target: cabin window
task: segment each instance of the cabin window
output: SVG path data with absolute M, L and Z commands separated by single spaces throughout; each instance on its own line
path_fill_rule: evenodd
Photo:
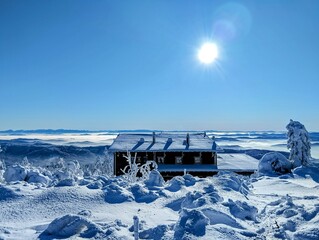
M 157 157 L 157 159 L 158 163 L 159 163 L 163 164 L 164 162 L 164 157 Z
M 182 157 L 176 156 L 175 159 L 175 163 L 178 164 L 182 164 Z
M 195 164 L 201 164 L 201 157 L 194 157 L 194 160 Z

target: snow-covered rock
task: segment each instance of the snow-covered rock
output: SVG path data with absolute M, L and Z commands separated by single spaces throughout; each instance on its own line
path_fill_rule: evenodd
M 103 187 L 103 183 L 105 183 L 101 180 L 96 180 L 98 181 L 95 181 L 87 185 L 87 188 L 92 189 L 101 189 Z
M 202 196 L 204 195 L 200 192 L 196 191 L 192 192 L 189 192 L 187 193 L 185 198 L 181 204 L 181 207 L 184 208 L 188 208 L 188 209 L 201 207 L 202 206 L 208 203 L 209 203 L 205 197 Z
M 176 225 L 175 226 L 175 231 L 174 238 L 177 239 L 183 239 L 183 237 L 188 237 L 186 236 L 190 234 L 197 237 L 204 236 L 206 232 L 206 227 L 209 223 L 209 219 L 199 210 L 195 209 L 188 210 L 190 209 L 183 209 L 180 213 L 180 217 Z
M 137 184 L 136 184 L 131 187 L 131 191 L 134 197 L 136 202 L 142 202 L 149 203 L 155 201 L 159 196 L 158 194 L 154 192 L 144 188 L 141 185 Z
M 131 192 L 130 192 L 126 189 L 125 188 L 120 186 L 114 182 L 107 186 L 106 186 L 104 190 L 105 194 L 105 201 L 109 203 L 121 203 L 129 201 L 131 201 L 134 199 Z
M 168 181 L 168 187 L 167 185 L 166 189 L 172 192 L 176 192 L 180 190 L 184 185 L 185 187 L 185 180 L 184 178 L 180 176 L 177 176 Z
M 50 236 L 58 238 L 68 238 L 73 236 L 79 234 L 80 237 L 85 238 L 90 238 L 94 237 L 97 233 L 102 232 L 102 231 L 99 226 L 95 224 L 89 220 L 81 216 L 68 214 L 60 218 L 57 218 L 51 222 L 47 228 L 42 234 L 43 237 L 47 235 Z
M 4 173 L 4 178 L 6 182 L 22 181 L 26 181 L 25 180 L 27 176 L 27 171 L 23 166 L 19 165 L 15 165 L 7 167 Z
M 170 230 L 170 227 L 166 225 L 158 225 L 156 227 L 141 231 L 139 234 L 139 238 L 142 239 L 148 239 L 159 240 L 163 239 L 164 236 L 166 232 Z
M 45 176 L 36 169 L 33 169 L 29 171 L 28 170 L 27 175 L 25 180 L 29 183 L 39 183 L 46 186 L 47 185 L 50 183 L 50 178 L 46 176 Z
M 260 174 L 267 175 L 275 175 L 288 173 L 290 172 L 292 168 L 292 164 L 291 163 L 285 156 L 280 153 L 276 152 L 272 152 L 265 154 L 260 161 L 258 167 L 258 171 Z
M 144 182 L 147 187 L 151 189 L 159 187 L 163 187 L 165 183 L 165 182 L 161 174 L 156 170 L 152 170 L 149 175 L 149 179 L 148 179 Z

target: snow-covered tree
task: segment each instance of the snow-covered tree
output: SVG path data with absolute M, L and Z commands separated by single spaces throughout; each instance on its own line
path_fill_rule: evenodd
M 293 163 L 293 167 L 297 167 L 303 165 L 308 165 L 311 157 L 311 155 L 310 151 L 311 147 L 309 138 L 309 134 L 304 125 L 297 121 L 290 120 L 290 122 L 286 127 L 288 131 L 288 139 L 287 146 L 289 150 L 290 148 L 290 154 L 289 158 L 292 162 Z
M 26 168 L 30 168 L 31 166 L 30 162 L 29 161 L 27 156 L 25 156 L 22 161 L 21 164 L 22 166 Z
M 4 180 L 3 175 L 6 169 L 6 167 L 5 163 L 3 159 L 0 159 L 0 182 L 3 182 Z M 1 145 L 0 147 L 0 153 L 2 152 Z
M 96 162 L 95 161 L 94 165 L 89 165 L 85 166 L 86 170 L 85 168 L 86 175 L 94 175 L 98 176 L 99 175 L 113 176 L 114 174 L 114 172 L 113 155 L 109 153 L 107 148 L 105 148 L 103 157 L 98 156 Z

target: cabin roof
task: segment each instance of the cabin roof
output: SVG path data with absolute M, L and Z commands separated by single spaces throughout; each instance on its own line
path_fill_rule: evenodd
M 158 152 L 169 151 L 173 152 L 180 151 L 187 151 L 189 152 L 194 151 L 198 152 L 199 151 L 215 152 L 220 150 L 215 141 L 203 133 L 190 133 L 192 134 L 182 133 L 153 133 L 153 134 L 119 134 L 110 147 L 108 151 L 115 152 L 123 151 L 142 152 Z M 187 135 L 189 140 L 189 144 L 187 144 Z M 154 134 L 155 142 L 153 142 L 153 135 Z

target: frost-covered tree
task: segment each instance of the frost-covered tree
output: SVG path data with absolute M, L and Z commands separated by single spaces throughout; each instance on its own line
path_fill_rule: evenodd
M 127 156 L 124 155 L 124 158 L 126 158 L 128 164 L 125 168 L 120 170 L 124 173 L 124 177 L 127 181 L 131 183 L 135 183 L 139 181 L 144 181 L 148 179 L 152 170 L 153 169 L 157 170 L 157 165 L 155 161 L 148 161 L 144 164 L 140 166 L 140 164 L 136 162 L 137 157 L 137 153 L 136 152 L 133 158 L 130 153 L 131 152 L 127 151 Z
M 290 154 L 289 158 L 292 162 L 293 163 L 293 167 L 297 167 L 303 165 L 308 165 L 311 157 L 311 155 L 310 151 L 311 147 L 309 138 L 309 134 L 304 125 L 297 121 L 290 120 L 290 123 L 285 127 L 288 131 L 288 139 L 287 146 L 289 150 L 290 148 Z
M 26 168 L 30 168 L 31 166 L 30 162 L 29 161 L 27 156 L 25 156 L 22 161 L 21 164 L 22 166 Z
M 98 156 L 96 162 L 95 161 L 94 165 L 89 165 L 85 166 L 86 170 L 85 168 L 86 175 L 96 175 L 96 176 L 100 175 L 113 176 L 114 174 L 114 166 L 113 161 L 114 163 L 113 156 L 111 153 L 109 153 L 107 148 L 105 148 L 103 157 Z
M 3 182 L 4 180 L 3 175 L 6 169 L 6 167 L 5 163 L 3 159 L 0 159 L 0 182 Z M 0 153 L 2 152 L 1 145 L 0 147 Z

